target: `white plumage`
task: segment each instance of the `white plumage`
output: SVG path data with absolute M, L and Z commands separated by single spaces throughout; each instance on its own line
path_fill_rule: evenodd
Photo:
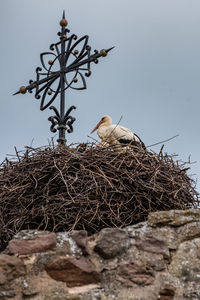
M 145 150 L 145 146 L 144 144 L 137 135 L 132 132 L 128 129 L 120 125 L 116 124 L 112 124 L 112 120 L 110 116 L 103 116 L 100 121 L 95 127 L 92 131 L 91 133 L 98 129 L 97 133 L 100 138 L 101 138 L 101 142 L 100 145 L 108 145 L 106 144 L 113 145 L 117 145 L 124 146 L 131 145 L 144 148 Z

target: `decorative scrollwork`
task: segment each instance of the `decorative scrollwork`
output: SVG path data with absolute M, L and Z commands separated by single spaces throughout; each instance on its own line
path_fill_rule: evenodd
M 69 88 L 76 90 L 82 90 L 87 88 L 85 77 L 89 77 L 91 74 L 91 63 L 98 63 L 98 58 L 102 56 L 106 56 L 107 54 L 112 48 L 99 51 L 94 49 L 94 53 L 91 53 L 91 48 L 88 44 L 89 37 L 86 35 L 78 39 L 77 35 L 74 34 L 68 35 L 70 31 L 67 27 L 67 21 L 65 18 L 65 14 L 63 11 L 63 19 L 60 21 L 61 29 L 58 33 L 60 40 L 56 43 L 50 45 L 50 51 L 44 52 L 40 54 L 40 59 L 42 67 L 36 67 L 36 81 L 30 80 L 28 86 L 22 86 L 16 94 L 30 92 L 35 89 L 35 99 L 41 99 L 40 106 L 40 110 L 44 110 L 49 107 L 50 109 L 54 110 L 55 115 L 48 118 L 48 120 L 52 123 L 50 129 L 53 133 L 59 130 L 59 143 L 65 143 L 65 129 L 70 134 L 73 130 L 73 125 L 75 118 L 70 116 L 71 111 L 75 109 L 75 105 L 70 107 L 64 115 L 65 107 L 65 91 Z M 55 106 L 50 106 L 59 94 L 60 96 L 60 114 Z
M 61 44 L 61 41 L 56 44 L 52 44 L 49 49 L 56 51 L 56 55 L 54 52 L 44 52 L 40 54 L 41 63 L 46 73 L 41 68 L 37 68 L 37 81 L 41 81 L 41 77 L 45 76 L 48 80 L 41 83 L 41 87 L 36 90 L 35 96 L 37 99 L 41 97 L 40 93 L 43 93 L 41 102 L 40 109 L 43 110 L 50 106 L 56 97 L 59 92 L 60 94 L 61 90 L 59 79 L 62 75 L 62 71 L 64 70 L 64 75 L 65 85 L 64 90 L 71 88 L 75 90 L 82 90 L 87 88 L 85 76 L 89 77 L 91 73 L 90 65 L 93 60 L 91 60 L 91 48 L 88 44 L 89 36 L 84 36 L 76 41 L 77 36 L 73 34 L 70 37 L 65 39 L 64 42 L 69 44 L 65 46 L 66 49 L 63 54 L 60 48 Z M 49 101 L 44 106 L 45 98 L 49 89 L 51 89 L 53 95 Z M 54 71 L 53 67 L 58 60 L 59 70 Z M 52 86 L 56 82 L 54 81 L 58 81 L 57 88 L 52 88 Z M 82 62 L 83 58 L 86 66 L 82 68 Z M 76 51 L 77 46 L 82 50 Z M 45 57 L 50 58 L 48 59 L 45 62 Z M 95 55 L 99 51 L 95 50 Z M 63 61 L 60 57 L 64 57 Z M 85 62 L 86 56 L 87 58 L 87 62 Z M 51 65 L 47 65 L 47 61 Z M 94 61 L 97 62 L 97 60 Z
M 57 107 L 52 106 L 49 108 L 55 112 L 55 115 L 48 118 L 48 120 L 52 123 L 50 127 L 51 132 L 55 133 L 59 128 L 61 126 L 65 126 L 62 128 L 66 127 L 65 129 L 68 133 L 72 133 L 73 131 L 73 127 L 72 125 L 76 119 L 74 117 L 70 116 L 71 111 L 76 108 L 75 106 L 71 106 L 66 112 L 64 116 L 65 117 L 62 117 L 56 108 Z M 67 130 L 67 125 L 69 127 Z M 58 126 L 57 127 L 57 128 L 54 127 Z
M 73 34 L 69 37 L 64 39 L 64 45 L 65 50 L 63 53 L 61 48 L 62 40 L 55 44 L 52 44 L 50 47 L 51 52 L 44 52 L 40 54 L 40 58 L 43 69 L 39 66 L 36 70 L 36 81 L 29 86 L 29 90 L 33 89 L 33 84 L 36 84 L 35 97 L 36 99 L 40 99 L 42 96 L 41 102 L 40 109 L 43 110 L 50 106 L 61 91 L 60 78 L 64 72 L 64 79 L 65 83 L 64 90 L 70 88 L 76 90 L 82 90 L 87 88 L 85 76 L 89 77 L 91 74 L 91 62 L 98 63 L 98 59 L 97 58 L 101 56 L 96 49 L 92 55 L 91 53 L 91 48 L 88 44 L 89 37 L 86 35 L 77 40 L 77 36 Z M 60 66 L 58 70 L 54 70 L 54 65 Z M 46 97 L 51 98 L 46 101 L 45 99 Z M 47 94 L 50 89 L 51 93 Z M 76 50 L 78 47 L 80 50 Z M 49 59 L 48 61 L 47 56 Z

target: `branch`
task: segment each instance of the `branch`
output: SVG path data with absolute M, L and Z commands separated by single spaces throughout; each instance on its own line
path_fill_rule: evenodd
M 146 146 L 148 148 L 153 146 L 158 145 L 171 140 L 179 136 L 179 134 L 176 135 L 168 139 L 161 141 L 157 143 Z

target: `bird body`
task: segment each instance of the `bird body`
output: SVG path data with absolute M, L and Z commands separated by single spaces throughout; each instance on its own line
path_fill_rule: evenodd
M 110 116 L 104 116 L 92 131 L 91 133 L 98 129 L 97 133 L 100 138 L 101 138 L 101 142 L 100 145 L 108 145 L 106 144 L 113 145 L 119 145 L 122 147 L 130 145 L 145 148 L 144 144 L 139 137 L 130 130 L 118 124 L 112 124 L 112 120 Z

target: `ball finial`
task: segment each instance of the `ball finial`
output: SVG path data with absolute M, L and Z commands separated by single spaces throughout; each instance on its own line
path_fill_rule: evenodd
M 67 20 L 64 18 L 60 20 L 60 24 L 62 27 L 66 27 L 68 24 Z
M 100 55 L 103 57 L 107 56 L 107 53 L 105 49 L 101 49 L 103 50 L 100 50 Z
M 27 92 L 27 88 L 25 86 L 21 86 L 19 90 L 21 94 L 25 94 Z
M 49 60 L 48 63 L 49 65 L 53 65 L 53 61 L 51 60 Z

